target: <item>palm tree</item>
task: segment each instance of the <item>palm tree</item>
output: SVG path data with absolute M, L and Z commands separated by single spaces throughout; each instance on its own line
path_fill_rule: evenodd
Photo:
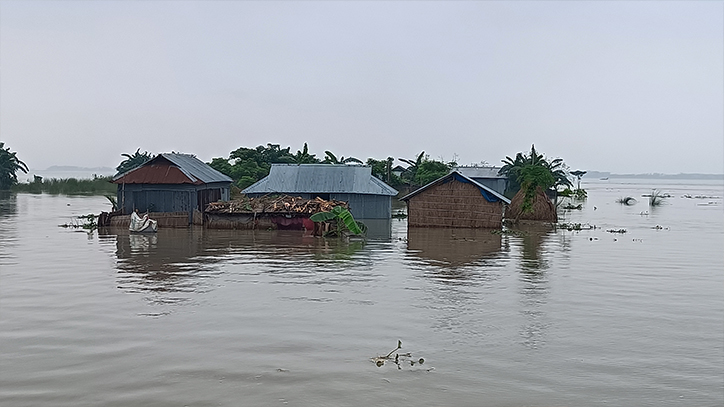
M 326 157 L 322 162 L 328 164 L 347 164 L 352 163 L 363 164 L 362 160 L 352 157 L 346 157 L 341 156 L 339 160 L 333 153 L 329 151 L 325 151 Z
M 19 171 L 28 172 L 28 168 L 26 164 L 18 159 L 15 152 L 11 152 L 9 147 L 5 148 L 4 146 L 4 142 L 0 142 L 0 190 L 7 190 L 17 183 L 17 177 L 16 172 Z
M 133 154 L 120 154 L 128 159 L 122 161 L 116 168 L 117 174 L 121 174 L 131 170 L 149 161 L 152 157 L 148 152 L 140 153 L 140 148 Z

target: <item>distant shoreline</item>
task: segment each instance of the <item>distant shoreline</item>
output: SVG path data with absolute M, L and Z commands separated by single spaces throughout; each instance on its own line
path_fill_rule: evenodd
M 589 180 L 605 178 L 630 179 L 692 179 L 715 180 L 724 180 L 725 174 L 687 173 L 672 174 L 654 173 L 622 174 L 598 171 L 589 171 L 581 178 L 584 180 Z M 28 174 L 37 173 L 49 173 L 47 172 L 58 173 L 68 172 L 95 173 L 101 175 L 107 174 L 111 175 L 115 174 L 115 169 L 108 167 L 90 167 L 68 166 L 51 166 L 44 170 L 36 169 L 30 169 Z
M 667 174 L 659 173 L 622 174 L 593 171 L 588 171 L 581 179 L 589 179 L 587 180 L 606 178 L 629 179 L 691 179 L 714 180 L 723 180 L 725 176 L 724 174 L 714 174 L 692 173 Z

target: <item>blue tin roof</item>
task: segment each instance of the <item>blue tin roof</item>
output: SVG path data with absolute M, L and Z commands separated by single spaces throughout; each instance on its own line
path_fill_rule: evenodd
M 272 164 L 270 174 L 266 177 L 241 192 L 246 194 L 259 193 L 283 193 L 287 194 L 304 193 L 344 193 L 395 196 L 399 192 L 372 175 L 370 166 L 319 164 Z

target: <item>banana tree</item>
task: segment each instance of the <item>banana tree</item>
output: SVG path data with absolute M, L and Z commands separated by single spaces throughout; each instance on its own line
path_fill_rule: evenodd
M 313 214 L 310 218 L 313 222 L 326 222 L 335 220 L 336 229 L 325 233 L 328 236 L 343 236 L 344 231 L 356 235 L 363 235 L 366 233 L 367 227 L 361 222 L 355 220 L 349 210 L 341 206 L 336 206 L 330 212 L 324 211 Z
M 352 163 L 363 164 L 362 160 L 352 157 L 346 157 L 342 156 L 338 159 L 333 153 L 329 151 L 325 151 L 326 158 L 322 162 L 326 164 L 347 164 Z
M 0 190 L 5 190 L 9 189 L 18 182 L 16 172 L 19 171 L 26 173 L 28 172 L 28 168 L 26 164 L 17 158 L 16 152 L 11 152 L 9 147 L 4 147 L 4 142 L 0 142 Z

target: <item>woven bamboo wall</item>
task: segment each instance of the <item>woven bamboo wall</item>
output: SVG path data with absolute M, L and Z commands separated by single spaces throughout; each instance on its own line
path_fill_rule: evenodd
M 488 202 L 481 194 L 478 188 L 471 184 L 454 181 L 434 186 L 410 198 L 408 202 L 408 222 L 410 226 L 423 227 L 483 228 L 498 228 L 502 227 L 503 207 L 503 202 Z

